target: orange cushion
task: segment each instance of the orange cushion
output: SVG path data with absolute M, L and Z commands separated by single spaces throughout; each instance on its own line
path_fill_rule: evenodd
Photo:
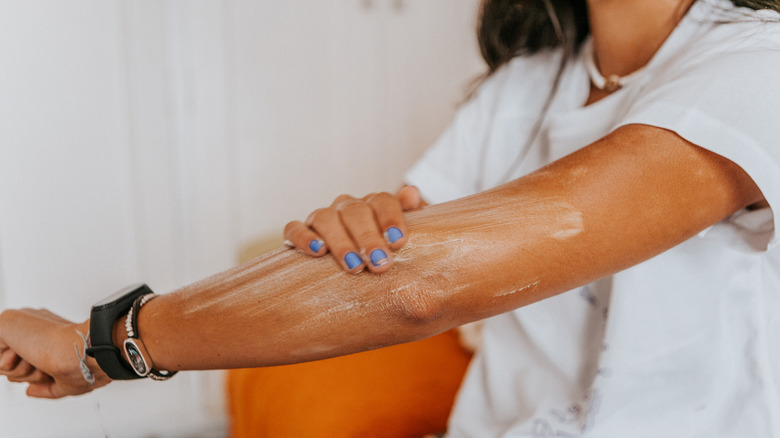
M 455 330 L 425 340 L 352 355 L 309 363 L 265 368 L 232 370 L 228 372 L 227 388 L 232 422 L 232 438 L 293 437 L 299 438 L 328 436 L 334 438 L 371 437 L 380 438 L 419 437 L 426 434 L 443 432 L 457 391 L 471 356 L 459 346 Z

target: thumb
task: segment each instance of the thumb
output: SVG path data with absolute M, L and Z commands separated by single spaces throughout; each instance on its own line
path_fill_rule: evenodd
M 67 394 L 61 394 L 61 391 L 54 380 L 44 383 L 32 383 L 28 385 L 26 392 L 27 396 L 31 397 L 40 398 L 46 398 L 50 399 L 61 398 Z
M 48 377 L 29 384 L 26 393 L 30 397 L 53 399 L 63 398 L 61 397 L 80 395 L 91 391 L 95 388 L 87 384 L 81 385 L 73 385 L 63 384 L 55 379 L 48 376 Z
M 399 192 L 397 196 L 399 202 L 403 211 L 412 211 L 421 208 L 426 205 L 421 196 L 419 191 L 417 187 L 413 186 L 404 186 Z

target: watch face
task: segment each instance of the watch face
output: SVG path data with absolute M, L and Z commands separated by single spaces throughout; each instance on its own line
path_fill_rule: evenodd
M 151 291 L 148 286 L 142 283 L 138 283 L 127 287 L 120 290 L 106 298 L 94 304 L 93 307 L 94 308 L 108 307 L 118 300 L 127 295 L 133 294 L 136 296 L 140 295 L 144 293 L 150 293 Z M 132 298 L 133 300 L 136 298 Z

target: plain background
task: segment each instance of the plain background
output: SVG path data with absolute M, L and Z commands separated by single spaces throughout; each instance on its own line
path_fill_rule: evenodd
M 234 265 L 241 249 L 259 239 L 279 239 L 284 222 L 304 217 L 339 194 L 399 189 L 404 171 L 440 133 L 465 95 L 470 81 L 481 72 L 473 31 L 478 0 L 213 0 L 49 0 L 1 0 L 0 5 L 0 307 L 46 307 L 71 319 L 84 320 L 92 303 L 126 285 L 141 281 L 164 293 Z M 26 399 L 21 386 L 0 382 L 0 437 L 224 437 L 226 425 L 220 372 L 181 374 L 169 382 L 116 383 L 97 393 L 55 402 Z

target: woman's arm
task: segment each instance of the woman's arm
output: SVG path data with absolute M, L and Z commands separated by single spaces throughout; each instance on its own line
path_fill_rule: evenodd
M 459 325 L 529 304 L 632 266 L 678 244 L 743 207 L 762 200 L 761 192 L 736 164 L 687 142 L 672 132 L 644 125 L 631 125 L 620 128 L 603 139 L 532 174 L 486 192 L 444 204 L 430 206 L 407 216 L 408 242 L 395 256 L 394 270 L 383 275 L 345 273 L 331 258 L 311 258 L 291 250 L 278 250 L 246 264 L 151 301 L 139 313 L 139 332 L 156 367 L 171 370 L 263 366 L 321 359 L 423 338 Z M 46 354 L 24 344 L 24 323 L 9 324 L 0 316 L 0 337 L 34 367 L 47 371 Z M 117 343 L 123 330 L 116 329 Z

